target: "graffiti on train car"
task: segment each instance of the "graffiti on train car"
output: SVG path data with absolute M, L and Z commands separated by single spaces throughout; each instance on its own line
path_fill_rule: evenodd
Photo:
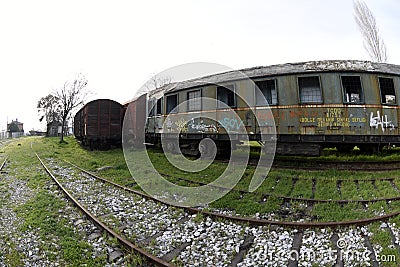
M 184 120 L 186 119 L 180 118 L 173 122 L 170 118 L 168 118 L 165 123 L 166 127 L 170 133 L 176 130 L 179 132 L 190 132 L 217 133 L 217 126 L 211 123 L 209 124 L 205 124 L 203 120 L 198 118 L 194 119 L 194 118 L 189 119 L 189 121 Z
M 179 120 L 173 121 L 169 118 L 167 118 L 165 122 L 165 125 L 168 132 L 172 132 L 175 130 L 179 131 L 180 132 L 187 132 L 187 126 L 186 121 L 182 118 L 177 119 Z
M 165 122 L 165 124 L 166 128 L 170 131 L 172 128 L 172 123 L 171 119 L 168 118 Z
M 182 118 L 180 118 L 176 121 L 175 122 L 176 128 L 181 132 L 187 132 L 187 121 Z
M 238 133 L 241 127 L 244 127 L 244 124 L 242 120 L 235 118 L 226 117 L 218 121 L 221 126 L 225 128 L 226 132 L 231 133 Z
M 209 132 L 216 133 L 217 131 L 217 129 L 215 125 L 213 124 L 205 124 L 203 120 L 201 120 L 197 119 L 198 122 L 196 122 L 196 120 L 192 118 L 189 122 L 188 125 L 189 130 L 193 130 L 199 132 Z
M 395 127 L 392 121 L 388 121 L 388 119 L 387 115 L 380 115 L 380 111 L 378 110 L 376 113 L 376 117 L 374 113 L 375 112 L 371 112 L 370 117 L 370 127 L 376 128 L 376 130 L 380 126 L 383 132 L 384 132 L 386 127 L 387 128 L 392 131 Z
M 275 110 L 271 112 L 270 112 L 266 110 L 258 110 L 256 115 L 257 121 L 260 125 L 261 126 L 271 126 L 275 119 L 285 120 L 285 111 L 283 111 L 279 112 L 279 110 Z
M 313 118 L 318 117 L 318 111 L 316 110 L 304 110 L 298 109 L 300 110 L 291 110 L 290 113 L 290 117 L 292 118 L 299 117 L 308 117 Z

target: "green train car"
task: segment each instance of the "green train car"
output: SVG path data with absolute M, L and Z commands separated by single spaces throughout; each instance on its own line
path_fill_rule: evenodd
M 148 116 L 145 128 L 146 142 L 157 143 L 163 134 L 167 141 L 167 149 L 172 151 L 179 149 L 172 143 L 168 144 L 168 136 L 173 133 L 179 133 L 179 146 L 182 151 L 191 154 L 196 154 L 200 151 L 207 153 L 213 147 L 206 142 L 200 143 L 205 138 L 211 138 L 220 152 L 242 142 L 245 133 L 250 141 L 263 141 L 263 135 L 270 136 L 275 133 L 277 154 L 302 155 L 319 155 L 322 148 L 335 147 L 341 150 L 348 150 L 356 146 L 366 151 L 375 152 L 387 145 L 400 145 L 400 137 L 398 125 L 399 115 L 400 66 L 388 64 L 348 60 L 346 61 L 318 61 L 258 67 L 222 73 L 168 85 L 154 92 L 148 93 Z M 232 110 L 238 115 L 232 116 Z

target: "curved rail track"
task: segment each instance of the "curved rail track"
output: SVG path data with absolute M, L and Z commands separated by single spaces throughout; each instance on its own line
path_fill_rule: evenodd
M 334 161 L 316 160 L 310 161 L 306 160 L 296 159 L 295 164 L 293 160 L 288 160 L 278 159 L 274 161 L 273 167 L 283 169 L 288 169 L 311 170 L 326 170 L 333 169 L 337 170 L 360 171 L 373 171 L 375 172 L 380 171 L 385 171 L 400 170 L 400 161 L 395 160 L 391 161 Z M 254 166 L 258 163 L 251 161 L 250 164 Z
M 281 231 L 284 236 L 290 236 L 285 242 L 291 243 L 291 248 L 299 252 L 302 245 L 308 242 L 309 229 L 329 228 L 333 231 L 327 242 L 330 242 L 333 249 L 338 249 L 336 243 L 345 236 L 338 227 L 345 227 L 352 226 L 357 227 L 379 221 L 385 221 L 400 214 L 400 212 L 393 213 L 366 219 L 335 222 L 300 222 L 278 221 L 266 220 L 254 218 L 245 218 L 238 216 L 227 215 L 195 208 L 189 208 L 173 207 L 173 209 L 185 214 L 175 221 L 172 225 L 179 229 L 179 224 L 186 224 L 188 220 L 195 229 L 213 225 L 215 221 L 223 220 L 231 222 L 230 225 L 234 228 L 242 229 L 246 225 L 250 225 L 251 231 L 246 232 L 246 234 L 241 236 L 240 246 L 236 247 L 236 256 L 231 257 L 229 266 L 238 266 L 253 256 L 245 256 L 252 253 L 257 250 L 260 243 L 264 242 L 263 238 L 269 239 L 256 227 L 264 227 L 267 225 L 272 225 Z M 184 255 L 181 257 L 189 257 L 185 251 L 185 247 L 190 247 L 196 238 L 201 238 L 203 234 L 197 230 L 192 233 L 192 238 L 181 242 L 180 245 L 170 250 L 164 251 L 163 255 L 154 256 L 142 247 L 168 232 L 174 232 L 173 228 L 167 228 L 141 239 L 140 241 L 131 241 L 119 234 L 109 226 L 110 222 L 106 223 L 94 215 L 70 193 L 64 184 L 65 182 L 60 182 L 45 164 L 43 160 L 35 153 L 37 157 L 50 176 L 55 180 L 58 185 L 67 195 L 89 218 L 106 231 L 117 238 L 129 250 L 133 250 L 142 255 L 150 262 L 156 265 L 167 266 L 174 266 L 170 262 L 179 255 Z M 145 194 L 127 187 L 120 185 L 98 176 L 75 165 L 69 162 L 66 162 L 92 179 L 100 180 L 103 184 L 107 183 L 141 198 L 166 206 L 165 209 L 170 209 L 170 205 Z M 195 218 L 198 214 L 215 219 L 214 221 L 204 220 L 207 222 L 195 222 Z M 368 249 L 373 251 L 367 235 L 360 232 L 356 234 L 365 239 Z M 289 259 L 286 266 L 297 266 L 297 260 L 293 261 Z M 376 260 L 377 259 L 371 258 L 372 266 L 378 266 Z M 287 235 L 286 227 L 289 227 L 291 234 Z M 95 180 L 83 182 L 83 184 L 91 183 Z M 173 241 L 176 237 L 170 236 Z
M 86 216 L 103 230 L 109 234 L 114 237 L 125 247 L 129 250 L 135 251 L 146 258 L 150 262 L 158 266 L 174 266 L 167 262 L 159 258 L 158 258 L 137 246 L 114 231 L 109 227 L 102 222 L 95 216 L 90 212 L 63 186 L 53 174 L 40 157 L 37 153 L 34 153 L 48 174 L 55 182 L 58 186 L 64 193 Z
M 373 203 L 382 201 L 387 202 L 396 201 L 400 201 L 400 196 L 383 198 L 361 199 L 320 199 L 300 197 L 294 197 L 282 195 L 271 194 L 269 193 L 251 192 L 244 190 L 232 189 L 232 191 L 235 191 L 241 194 L 254 194 L 258 195 L 263 198 L 274 197 L 287 201 L 301 201 L 309 203 L 334 203 L 339 204 L 358 203 L 362 204 Z M 208 184 L 206 183 L 192 180 L 185 178 L 172 176 L 165 173 L 160 173 L 161 175 L 177 179 L 178 180 L 186 182 L 193 185 L 198 185 L 200 186 Z M 392 178 L 378 178 L 376 179 L 359 179 L 347 180 L 347 182 L 353 182 L 357 183 L 361 181 L 362 182 L 368 182 L 385 181 L 392 182 L 396 179 Z M 340 182 L 345 181 L 345 180 L 338 179 L 334 181 L 337 181 L 340 185 Z M 220 188 L 226 190 L 227 188 L 215 186 L 213 187 Z M 292 180 L 298 180 L 303 178 L 296 178 Z M 303 180 L 311 180 L 306 178 Z M 397 187 L 396 190 L 400 191 Z M 312 180 L 317 180 L 316 178 Z M 84 171 L 83 169 L 80 170 Z
M 378 171 L 380 172 L 396 170 L 400 170 L 400 160 L 364 160 L 366 161 L 358 160 L 323 160 L 316 158 L 305 158 L 299 157 L 289 158 L 291 157 L 285 158 L 275 157 L 273 161 L 272 168 L 281 169 L 291 169 L 306 170 L 317 171 L 334 169 L 336 170 L 361 171 Z M 262 165 L 257 157 L 249 157 L 248 164 L 252 166 Z M 226 159 L 220 158 L 216 161 L 226 163 L 230 161 Z
M 400 215 L 400 211 L 389 214 L 364 219 L 335 222 L 300 222 L 278 221 L 260 219 L 237 216 L 228 215 L 196 208 L 185 207 L 184 209 L 188 212 L 194 214 L 198 214 L 198 213 L 218 219 L 222 219 L 255 225 L 273 225 L 299 228 L 326 227 L 335 227 L 355 225 L 364 225 L 372 222 L 385 220 L 396 216 Z M 139 191 L 121 185 L 96 175 L 68 161 L 64 161 L 83 172 L 97 179 L 110 184 L 124 190 L 141 196 L 147 199 L 178 208 L 182 208 L 182 207 L 173 205 Z M 334 203 L 343 204 L 355 202 L 356 203 L 364 203 L 384 201 L 400 200 L 400 197 L 388 198 L 383 198 L 367 200 L 330 200 L 318 199 L 298 198 L 285 196 L 274 196 L 285 200 L 293 200 L 316 203 Z M 262 196 L 273 196 L 275 195 L 270 194 Z M 251 193 L 246 191 L 245 191 L 245 193 Z M 202 186 L 205 183 L 201 183 Z
M 317 157 L 311 158 L 296 156 L 292 158 L 289 156 L 287 157 L 275 157 L 273 160 L 272 168 L 281 169 L 291 169 L 302 170 L 319 171 L 335 169 L 336 170 L 344 170 L 361 172 L 366 171 L 383 172 L 396 170 L 400 170 L 400 160 L 338 160 L 318 159 Z M 248 160 L 248 165 L 252 166 L 263 165 L 263 162 L 259 163 L 259 156 L 251 156 Z M 222 163 L 228 163 L 229 160 L 219 155 L 215 160 Z M 155 147 L 152 151 L 163 153 L 162 151 Z M 239 156 L 236 160 L 240 160 L 242 164 L 245 157 L 243 158 Z
M 0 167 L 0 172 L 3 172 L 3 168 L 4 168 L 7 162 L 8 158 L 7 155 L 1 164 Z

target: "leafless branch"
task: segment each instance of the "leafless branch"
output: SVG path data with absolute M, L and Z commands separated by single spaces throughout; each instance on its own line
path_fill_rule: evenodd
M 87 98 L 90 93 L 86 87 L 88 82 L 85 76 L 80 74 L 71 82 L 65 82 L 63 87 L 59 89 L 54 92 L 55 96 L 59 99 L 62 107 L 62 124 L 61 143 L 63 140 L 64 132 L 64 128 L 66 124 L 68 117 L 73 110 L 82 105 L 83 105 Z
M 367 51 L 372 60 L 378 62 L 386 62 L 387 58 L 386 47 L 384 42 L 379 33 L 375 18 L 371 11 L 365 3 L 361 0 L 356 0 L 353 2 L 354 10 L 354 17 L 358 25 L 364 40 L 364 47 Z
M 150 91 L 163 87 L 163 86 L 171 83 L 172 78 L 169 76 L 162 76 L 154 75 L 146 84 L 145 86 L 149 92 Z

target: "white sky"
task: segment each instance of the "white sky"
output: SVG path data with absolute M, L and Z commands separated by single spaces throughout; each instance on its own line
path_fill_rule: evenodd
M 135 93 L 153 74 L 178 65 L 193 62 L 210 62 L 225 65 L 235 69 L 256 66 L 313 60 L 336 59 L 351 59 L 370 60 L 363 46 L 363 41 L 353 17 L 352 0 L 250 0 L 244 1 L 220 0 L 116 1 L 82 0 L 56 1 L 52 0 L 0 1 L 0 130 L 5 129 L 7 120 L 15 119 L 24 122 L 25 131 L 44 127 L 39 123 L 36 107 L 38 100 L 80 73 L 85 74 L 89 81 L 88 86 L 94 94 L 91 98 L 109 98 L 121 102 L 131 99 Z M 400 2 L 396 0 L 364 0 L 374 14 L 383 38 L 387 46 L 389 63 L 400 64 Z

